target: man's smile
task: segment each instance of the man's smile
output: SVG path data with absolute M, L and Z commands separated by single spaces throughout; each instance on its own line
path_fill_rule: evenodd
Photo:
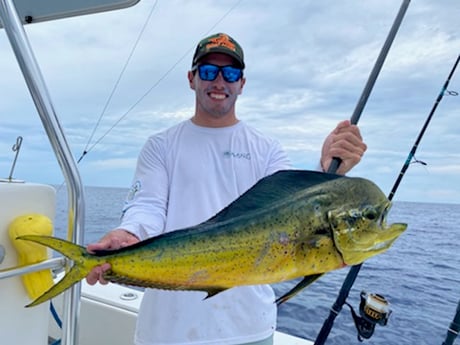
M 228 96 L 226 94 L 222 93 L 209 92 L 208 94 L 211 98 L 215 99 L 220 100 L 226 99 Z

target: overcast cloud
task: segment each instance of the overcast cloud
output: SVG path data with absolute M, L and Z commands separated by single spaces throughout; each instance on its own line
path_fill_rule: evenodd
M 246 85 L 237 107 L 238 117 L 280 140 L 297 168 L 314 169 L 317 165 L 322 141 L 339 120 L 350 118 L 401 3 L 395 0 L 277 0 L 210 1 L 146 0 L 129 9 L 28 25 L 26 30 L 72 152 L 78 160 L 84 149 L 90 151 L 78 166 L 85 186 L 130 186 L 138 152 L 148 136 L 194 115 L 194 94 L 188 87 L 186 76 L 196 43 L 208 33 L 227 32 L 242 44 L 246 57 Z M 366 177 L 374 181 L 388 194 L 460 51 L 460 0 L 412 0 L 408 10 L 359 123 L 369 151 L 350 175 Z M 60 184 L 63 178 L 4 31 L 0 30 L 0 177 L 8 177 L 14 154 L 11 148 L 20 134 L 24 139 L 14 177 L 32 182 Z M 427 164 L 411 164 L 394 200 L 460 203 L 460 96 L 445 95 L 417 151 L 416 158 Z M 108 97 L 152 8 L 152 16 L 109 106 L 100 120 L 101 113 Z M 460 66 L 452 79 L 448 90 L 460 92 Z

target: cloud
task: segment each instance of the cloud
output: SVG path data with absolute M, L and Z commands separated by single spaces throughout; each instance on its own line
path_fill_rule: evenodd
M 323 139 L 339 120 L 350 118 L 402 1 L 358 0 L 344 2 L 295 0 L 289 1 L 197 1 L 173 0 L 168 1 L 142 1 L 133 8 L 25 26 L 26 31 L 39 63 L 70 148 L 77 160 L 85 150 L 89 151 L 79 166 L 85 185 L 126 186 L 130 183 L 137 155 L 147 137 L 191 116 L 194 111 L 194 95 L 188 85 L 186 77 L 196 42 L 209 32 L 226 31 L 240 42 L 245 49 L 247 83 L 237 106 L 239 117 L 280 141 L 298 168 L 316 168 Z M 385 191 L 390 189 L 425 121 L 457 56 L 459 47 L 458 18 L 460 3 L 456 0 L 435 1 L 419 0 L 411 3 L 359 122 L 368 150 L 361 163 L 352 173 L 375 180 Z M 60 184 L 63 177 L 5 34 L 0 31 L 0 88 L 2 92 L 0 131 L 0 170 L 7 176 L 13 156 L 11 147 L 19 134 L 25 138 L 16 173 L 27 180 Z M 417 150 L 416 158 L 427 162 L 427 166 L 411 165 L 397 194 L 398 199 L 416 201 L 460 202 L 459 170 L 457 149 L 460 145 L 458 113 L 459 97 L 445 95 Z M 107 107 L 103 110 L 150 12 L 151 17 Z M 450 90 L 459 90 L 458 70 L 451 80 Z

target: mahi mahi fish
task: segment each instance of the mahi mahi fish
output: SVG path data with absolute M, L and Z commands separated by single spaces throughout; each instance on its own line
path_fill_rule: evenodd
M 172 290 L 197 290 L 207 292 L 207 298 L 233 287 L 245 285 L 269 284 L 304 277 L 300 283 L 276 302 L 283 302 L 327 272 L 349 265 L 356 265 L 373 256 L 386 251 L 406 228 L 407 224 L 397 223 L 387 226 L 386 219 L 391 203 L 374 183 L 366 179 L 302 170 L 284 170 L 264 178 L 224 209 L 208 220 L 200 224 L 160 235 L 114 251 L 105 251 L 89 254 L 85 248 L 64 240 L 48 236 L 26 235 L 18 238 L 32 241 L 49 247 L 61 253 L 73 261 L 73 265 L 64 278 L 27 306 L 34 306 L 54 297 L 84 278 L 93 267 L 109 262 L 112 268 L 104 274 L 104 278 L 111 282 L 136 286 Z

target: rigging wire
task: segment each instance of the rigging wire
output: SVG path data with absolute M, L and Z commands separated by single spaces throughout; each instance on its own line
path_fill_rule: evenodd
M 103 114 L 102 113 L 91 136 L 81 156 L 78 160 L 78 164 L 82 160 L 85 155 L 94 149 L 94 147 L 100 143 L 120 122 L 128 116 L 130 112 L 148 96 L 170 73 L 196 48 L 193 46 L 186 51 L 163 75 L 159 77 L 157 81 L 148 89 L 144 93 L 141 97 L 130 106 L 127 111 L 120 116 L 107 131 L 100 136 L 90 147 L 89 144 L 93 137 L 97 127 L 99 124 Z M 213 30 L 244 0 L 237 0 L 222 16 L 205 32 L 204 36 L 208 35 Z M 104 108 L 103 113 L 104 113 L 109 104 L 123 74 L 136 47 L 141 35 L 139 35 L 138 39 L 126 63 L 124 68 L 111 93 Z M 156 2 L 147 20 L 147 22 L 150 18 L 157 1 Z M 142 34 L 146 25 L 145 24 L 141 33 Z
M 79 163 L 83 157 L 88 151 L 88 147 L 92 140 L 94 136 L 96 131 L 99 126 L 102 119 L 105 114 L 108 107 L 128 66 L 130 61 L 133 56 L 139 42 L 145 31 L 157 5 L 158 1 L 159 0 L 155 0 L 155 1 L 143 25 L 124 65 L 108 97 L 101 113 L 89 137 L 86 145 L 82 154 L 76 163 Z

